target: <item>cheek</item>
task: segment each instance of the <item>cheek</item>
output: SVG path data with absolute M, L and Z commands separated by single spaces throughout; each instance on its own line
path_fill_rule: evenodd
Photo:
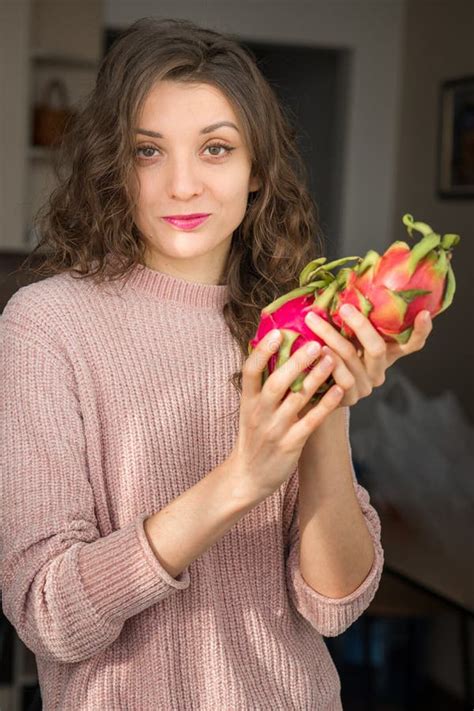
M 140 205 L 145 206 L 153 200 L 156 200 L 156 196 L 161 193 L 160 183 L 158 178 L 151 175 L 151 171 L 143 172 L 140 177 L 140 190 L 138 202 Z
M 221 196 L 223 201 L 229 202 L 235 204 L 236 209 L 240 209 L 240 203 L 246 203 L 248 195 L 248 186 L 249 176 L 247 171 L 242 171 L 219 175 L 215 183 L 215 194 Z
M 159 209 L 158 199 L 159 193 L 156 189 L 156 181 L 150 180 L 149 176 L 139 175 L 138 192 L 136 199 L 136 206 L 134 210 L 134 220 L 141 229 L 147 229 L 154 215 Z

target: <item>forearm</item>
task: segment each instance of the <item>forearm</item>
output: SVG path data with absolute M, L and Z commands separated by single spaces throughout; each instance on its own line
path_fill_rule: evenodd
M 300 539 L 300 569 L 303 577 L 310 586 L 324 596 L 335 598 L 344 597 L 354 591 L 367 576 L 373 564 L 375 555 L 374 546 L 355 492 L 345 432 L 345 415 L 342 408 L 337 408 L 307 441 L 299 461 L 299 517 Z
M 218 540 L 241 518 L 259 503 L 259 499 L 242 486 L 237 474 L 227 459 L 223 464 L 211 471 L 195 485 L 188 489 L 162 509 L 144 520 L 144 529 L 151 547 L 162 566 L 175 578 L 193 561 L 208 549 Z

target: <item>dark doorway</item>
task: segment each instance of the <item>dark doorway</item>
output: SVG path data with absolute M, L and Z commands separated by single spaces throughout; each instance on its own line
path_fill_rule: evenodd
M 312 196 L 319 209 L 320 221 L 326 240 L 328 260 L 340 257 L 340 237 L 342 202 L 342 181 L 347 98 L 349 81 L 349 51 L 308 47 L 241 42 L 255 53 L 260 69 L 270 83 L 275 92 L 287 109 L 298 129 L 298 144 L 308 171 L 309 185 Z

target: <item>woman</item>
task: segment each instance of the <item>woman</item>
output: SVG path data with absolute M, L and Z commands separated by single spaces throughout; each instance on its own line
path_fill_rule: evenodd
M 95 87 L 64 142 L 64 175 L 40 218 L 41 247 L 46 249 L 42 280 L 19 289 L 8 302 L 1 319 L 0 379 L 2 390 L 0 418 L 5 467 L 1 516 L 3 605 L 5 613 L 36 657 L 44 710 L 328 709 L 341 709 L 339 678 L 322 636 L 340 635 L 364 612 L 377 590 L 383 565 L 379 520 L 366 492 L 355 480 L 348 435 L 348 407 L 383 382 L 385 370 L 396 357 L 422 347 L 428 328 L 420 325 L 403 351 L 388 348 L 363 315 L 347 318 L 364 347 L 361 355 L 327 323 L 311 327 L 325 339 L 332 362 L 312 368 L 301 392 L 282 398 L 296 375 L 322 354 L 299 351 L 261 386 L 263 369 L 278 343 L 270 334 L 248 358 L 247 344 L 256 329 L 262 307 L 296 285 L 301 267 L 322 253 L 321 235 L 295 143 L 295 133 L 251 55 L 231 38 L 186 21 L 142 18 L 121 35 L 102 62 Z M 336 383 L 316 406 L 309 407 L 310 396 L 332 374 Z

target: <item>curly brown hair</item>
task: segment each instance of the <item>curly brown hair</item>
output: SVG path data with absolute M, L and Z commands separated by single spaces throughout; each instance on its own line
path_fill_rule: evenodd
M 245 359 L 248 355 L 248 342 L 255 335 L 262 308 L 284 293 L 298 286 L 298 274 L 308 262 L 323 255 L 325 242 L 319 223 L 319 210 L 309 193 L 307 172 L 296 144 L 297 131 L 294 119 L 288 108 L 281 103 L 258 67 L 255 55 L 232 36 L 199 26 L 188 20 L 145 17 L 132 24 L 117 38 L 101 62 L 93 91 L 77 106 L 75 120 L 63 137 L 53 164 L 57 186 L 37 212 L 32 223 L 40 237 L 38 243 L 20 267 L 41 277 L 67 272 L 99 282 L 124 278 L 137 263 L 144 265 L 145 241 L 133 218 L 138 182 L 135 157 L 134 122 L 151 88 L 160 80 L 190 83 L 206 83 L 219 89 L 231 104 L 240 120 L 252 161 L 252 173 L 260 179 L 261 189 L 250 194 L 245 216 L 233 235 L 231 246 L 219 284 L 228 285 L 228 300 L 223 307 L 223 316 Z M 229 379 L 237 390 L 242 393 L 242 369 Z M 42 264 L 31 267 L 36 254 L 42 254 Z

